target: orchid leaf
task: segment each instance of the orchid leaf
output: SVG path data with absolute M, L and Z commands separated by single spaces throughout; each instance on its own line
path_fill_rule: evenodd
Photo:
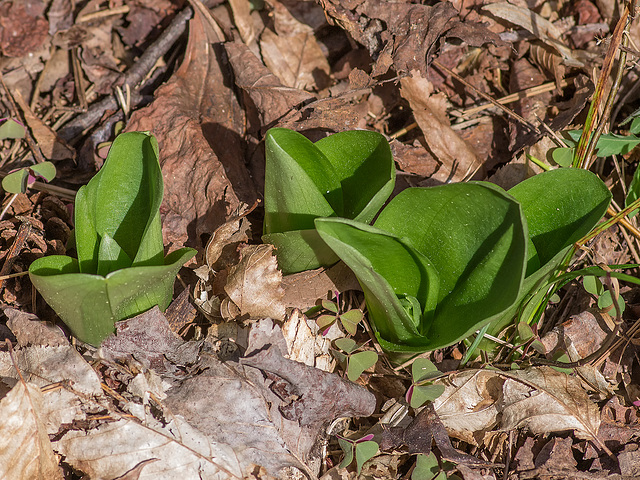
M 40 258 L 31 264 L 29 272 L 32 283 L 78 339 L 96 346 L 113 331 L 115 322 L 141 313 L 158 304 L 163 311 L 171 301 L 175 276 L 183 264 L 196 253 L 194 249 L 185 248 L 172 252 L 165 259 L 159 210 L 163 194 L 163 184 L 156 139 L 147 133 L 129 132 L 117 137 L 101 170 L 77 193 L 74 213 L 77 260 L 66 256 L 53 256 Z
M 429 188 L 407 189 L 394 198 L 382 212 L 373 227 L 342 219 L 316 219 L 316 228 L 323 239 L 355 273 L 363 288 L 371 321 L 382 347 L 391 352 L 420 352 L 443 347 L 460 340 L 490 321 L 511 305 L 518 296 L 523 277 L 526 254 L 526 226 L 518 203 L 497 187 L 489 184 L 471 183 Z M 418 300 L 421 310 L 417 316 L 413 299 Z
M 276 245 L 279 265 L 284 273 L 293 273 L 335 263 L 339 259 L 319 237 L 314 227 L 314 218 L 338 216 L 357 219 L 366 222 L 371 221 L 392 192 L 395 180 L 395 167 L 388 143 L 380 133 L 365 131 L 348 131 L 335 134 L 313 143 L 301 134 L 287 129 L 275 128 L 268 131 L 266 137 L 265 199 L 264 242 Z

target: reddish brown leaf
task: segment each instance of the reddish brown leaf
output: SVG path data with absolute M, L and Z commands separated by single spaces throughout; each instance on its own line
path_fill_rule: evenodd
M 210 43 L 219 40 L 198 11 L 189 24 L 189 41 L 183 63 L 168 83 L 158 89 L 155 101 L 149 106 L 133 114 L 128 130 L 149 130 L 158 138 L 165 185 L 165 193 L 162 211 L 164 215 L 163 230 L 165 240 L 179 245 L 190 239 L 191 244 L 198 244 L 201 234 L 209 234 L 238 207 L 240 200 L 251 205 L 257 196 L 244 163 L 244 150 L 241 138 L 244 130 L 244 118 L 233 91 L 228 85 L 228 72 L 222 68 L 224 53 Z
M 225 45 L 230 64 L 234 70 L 235 84 L 248 94 L 258 111 L 263 126 L 267 126 L 287 113 L 293 108 L 312 98 L 311 94 L 297 88 L 283 85 L 279 78 L 270 72 L 245 44 L 231 41 Z
M 31 4 L 12 1 L 5 1 L 0 6 L 0 49 L 6 57 L 21 57 L 37 50 L 43 45 L 47 38 L 49 26 L 47 20 L 41 17 L 46 6 L 44 1 L 35 1 Z

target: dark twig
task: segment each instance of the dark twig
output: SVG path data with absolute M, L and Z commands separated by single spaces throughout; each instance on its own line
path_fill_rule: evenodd
M 187 21 L 192 17 L 193 11 L 190 6 L 178 13 L 169 26 L 164 30 L 160 36 L 144 53 L 139 59 L 127 72 L 124 77 L 123 86 L 128 84 L 132 92 L 131 104 L 136 105 L 144 98 L 136 92 L 138 85 L 157 62 L 157 60 L 168 52 L 185 30 Z M 69 141 L 79 135 L 85 130 L 94 126 L 103 116 L 106 110 L 116 110 L 118 105 L 115 95 L 109 95 L 102 100 L 92 105 L 87 111 L 66 124 L 58 133 L 64 140 Z

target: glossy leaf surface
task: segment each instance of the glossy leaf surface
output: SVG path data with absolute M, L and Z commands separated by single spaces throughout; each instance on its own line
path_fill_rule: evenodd
M 372 227 L 344 219 L 317 219 L 316 227 L 322 238 L 356 274 L 364 290 L 370 317 L 382 347 L 391 352 L 420 352 L 443 347 L 462 339 L 510 306 L 517 298 L 524 273 L 526 253 L 526 228 L 519 204 L 497 187 L 487 184 L 458 184 L 431 188 L 406 189 L 390 202 Z
M 314 143 L 295 131 L 281 128 L 275 128 L 268 131 L 266 136 L 265 213 L 263 242 L 276 245 L 279 264 L 284 273 L 293 273 L 334 263 L 339 259 L 322 241 L 315 230 L 314 218 L 338 216 L 370 222 L 392 192 L 395 180 L 395 167 L 388 143 L 382 135 L 368 131 L 348 131 L 335 134 Z
M 77 194 L 74 214 L 77 260 L 64 256 L 53 256 L 41 258 L 33 262 L 29 270 L 31 281 L 71 330 L 76 337 L 96 346 L 113 331 L 115 322 L 143 312 L 156 305 L 165 310 L 172 298 L 174 277 L 182 265 L 196 253 L 194 249 L 184 248 L 174 252 L 165 258 L 159 210 L 163 194 L 163 184 L 156 139 L 147 133 L 131 132 L 117 137 L 101 170 Z

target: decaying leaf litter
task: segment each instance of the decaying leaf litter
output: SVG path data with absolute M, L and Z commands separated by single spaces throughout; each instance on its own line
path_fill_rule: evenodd
M 75 191 L 97 172 L 117 131 L 150 131 L 158 140 L 165 187 L 162 211 L 164 244 L 170 252 L 189 245 L 201 253 L 181 273 L 174 302 L 164 314 L 157 309 L 117 324 L 117 333 L 97 349 L 70 340 L 25 276 L 2 277 L 5 346 L 0 354 L 3 424 L 0 468 L 3 478 L 209 478 L 444 478 L 634 478 L 638 476 L 637 287 L 619 282 L 625 308 L 622 325 L 609 348 L 585 364 L 578 361 L 607 346 L 617 312 L 597 304 L 603 293 L 576 280 L 565 285 L 524 344 L 511 346 L 508 334 L 495 358 L 464 358 L 468 343 L 431 352 L 430 386 L 442 385 L 431 405 L 409 408 L 406 389 L 423 386 L 410 365 L 391 365 L 373 341 L 365 321 L 353 339 L 380 358 L 355 383 L 348 381 L 334 341 L 346 335 L 337 320 L 326 333 L 303 314 L 320 299 L 337 300 L 340 313 L 363 305 L 358 283 L 343 265 L 281 277 L 272 247 L 260 244 L 264 182 L 264 134 L 271 126 L 295 129 L 315 141 L 333 132 L 365 128 L 387 135 L 397 167 L 396 189 L 486 179 L 508 188 L 541 169 L 540 164 L 555 165 L 550 149 L 568 144 L 561 132 L 604 125 L 614 133 L 630 135 L 623 120 L 638 108 L 636 53 L 640 38 L 633 5 L 606 1 L 496 3 L 348 1 L 344 0 L 186 3 L 164 0 L 115 2 L 54 0 L 28 3 L 0 2 L 2 115 L 27 125 L 25 140 L 5 139 L 0 160 L 3 173 L 34 163 L 55 162 L 58 176 L 49 184 L 37 182 L 23 194 L 5 193 L 1 222 L 3 275 L 25 272 L 32 261 L 44 255 L 65 254 L 73 226 L 70 209 Z M 633 218 L 604 231 L 580 253 L 582 266 L 639 263 Z M 621 204 L 638 161 L 633 147 L 618 156 L 594 159 L 593 166 Z M 350 440 L 356 462 L 344 469 L 336 435 Z M 381 447 L 376 456 L 360 465 L 358 445 L 374 441 Z M 587 113 L 594 91 L 603 99 L 590 127 Z M 578 363 L 565 369 L 536 363 L 535 357 Z M 612 58 L 616 50 L 627 56 L 624 68 Z M 613 82 L 613 104 L 604 106 Z

